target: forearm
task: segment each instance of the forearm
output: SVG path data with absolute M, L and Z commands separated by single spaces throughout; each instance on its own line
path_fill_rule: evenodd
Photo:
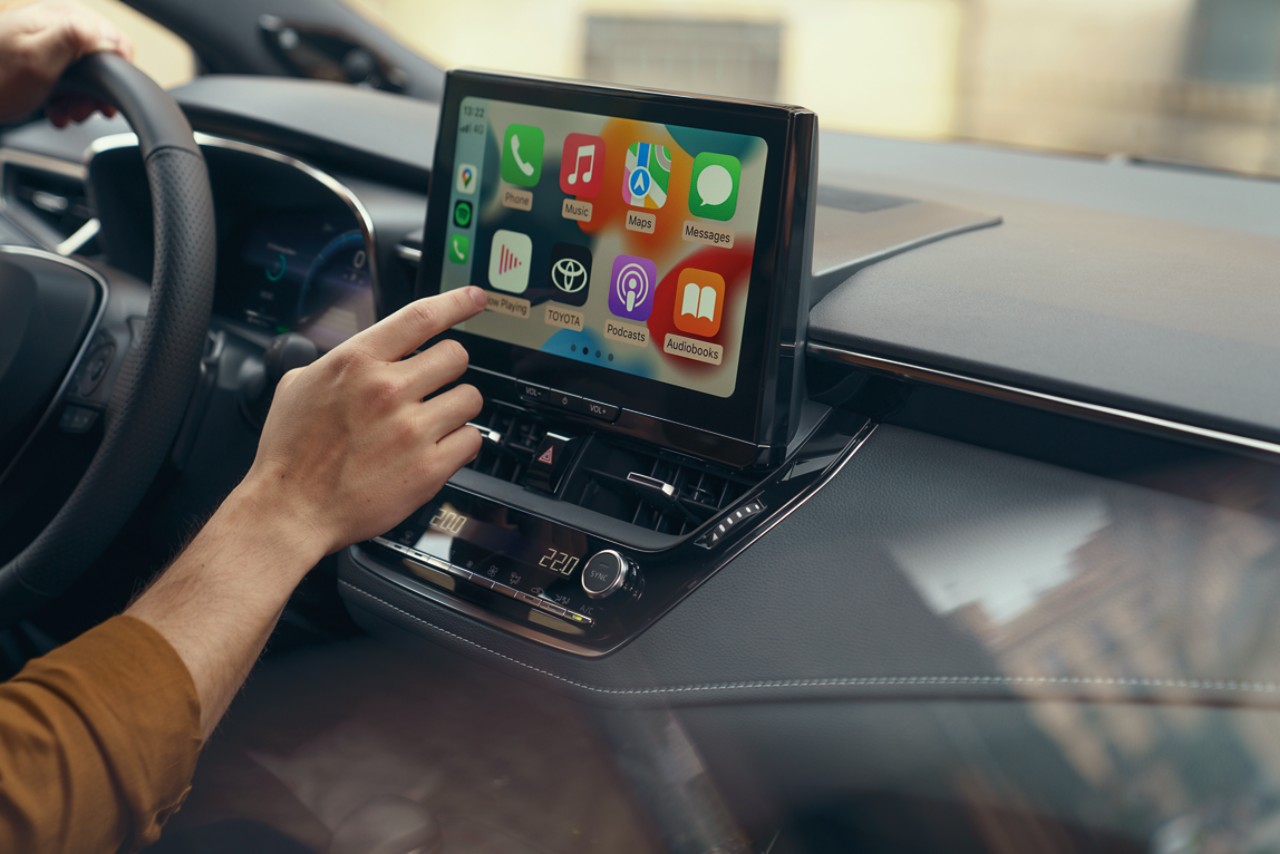
M 280 507 L 272 505 L 264 489 L 248 479 L 232 493 L 178 559 L 124 613 L 148 623 L 167 639 L 187 666 L 201 703 L 201 733 L 206 738 L 217 724 L 261 652 L 291 593 L 309 569 L 323 556 L 323 546 Z

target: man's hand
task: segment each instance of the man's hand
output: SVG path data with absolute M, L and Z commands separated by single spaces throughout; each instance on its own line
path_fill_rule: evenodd
M 479 413 L 482 401 L 476 388 L 464 384 L 423 400 L 464 374 L 468 355 L 457 342 L 445 341 L 406 359 L 423 342 L 483 310 L 485 295 L 472 286 L 416 302 L 351 339 L 307 367 L 286 374 L 276 392 L 253 465 L 246 476 L 175 563 L 125 612 L 157 629 L 177 651 L 189 670 L 201 703 L 202 733 L 209 734 L 248 672 L 296 585 L 320 558 L 353 542 L 386 532 L 430 499 L 453 473 L 479 452 L 480 432 L 464 425 Z
M 21 5 L 0 7 L 0 122 L 16 121 L 32 113 L 48 100 L 55 84 L 69 65 L 87 54 L 102 51 L 114 51 L 131 60 L 134 48 L 130 40 L 109 22 L 73 0 L 41 0 Z M 63 127 L 72 122 L 83 122 L 98 109 L 110 116 L 116 112 L 111 106 L 80 96 L 56 96 L 47 106 L 48 117 L 55 126 Z
M 408 359 L 403 358 L 426 340 L 481 311 L 486 298 L 479 288 L 466 288 L 415 302 L 338 347 L 310 366 L 287 373 L 277 388 L 253 467 L 242 488 L 301 528 L 326 554 L 389 530 L 430 499 L 450 476 L 479 453 L 480 432 L 464 425 L 479 414 L 483 401 L 475 387 L 463 384 L 423 402 L 423 398 L 461 377 L 469 361 L 463 346 L 448 339 Z

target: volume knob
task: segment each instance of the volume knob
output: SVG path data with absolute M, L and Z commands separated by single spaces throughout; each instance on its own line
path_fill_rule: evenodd
M 581 577 L 581 586 L 588 596 L 594 599 L 603 598 L 611 595 L 623 587 L 635 572 L 633 565 L 621 554 L 614 550 L 602 550 L 591 557 L 584 566 Z

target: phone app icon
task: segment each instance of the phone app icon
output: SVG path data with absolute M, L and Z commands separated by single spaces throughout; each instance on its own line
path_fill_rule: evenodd
M 516 186 L 533 187 L 539 182 L 541 174 L 544 144 L 544 136 L 541 128 L 529 125 L 511 124 L 506 129 L 501 160 L 501 177 L 503 181 Z
M 657 286 L 657 272 L 655 262 L 643 257 L 621 254 L 614 260 L 610 282 L 609 309 L 615 316 L 637 321 L 646 321 L 652 312 L 654 294 Z
M 460 228 L 466 229 L 470 227 L 472 219 L 472 206 L 470 202 L 461 200 L 455 203 L 453 214 L 453 218 L 454 224 Z
M 680 331 L 700 337 L 711 338 L 719 332 L 726 292 L 725 280 L 718 273 L 694 268 L 685 268 L 679 273 L 673 317 L 674 324 Z
M 598 194 L 603 182 L 605 142 L 601 137 L 579 133 L 570 133 L 566 138 L 562 153 L 560 177 L 560 189 L 564 194 L 579 197 L 592 197 Z
M 465 194 L 470 195 L 474 194 L 478 185 L 478 170 L 474 165 L 464 163 L 459 165 L 457 173 L 456 184 L 456 191 L 461 194 Z
M 460 264 L 466 263 L 470 257 L 470 239 L 467 235 L 459 234 L 454 234 L 449 237 L 446 249 L 446 254 L 450 262 Z
M 552 248 L 550 267 L 550 278 L 553 288 L 552 299 L 574 306 L 584 306 L 587 300 L 592 260 L 591 251 L 585 246 L 557 242 Z
M 624 200 L 629 206 L 653 209 L 661 208 L 666 203 L 672 162 L 670 152 L 666 146 L 636 141 L 627 150 L 622 191 Z
M 741 166 L 738 158 L 728 155 L 703 152 L 695 156 L 689 195 L 689 209 L 694 216 L 724 221 L 732 219 L 736 210 L 739 189 Z
M 490 250 L 488 274 L 490 285 L 495 289 L 512 293 L 522 293 L 527 290 L 532 252 L 532 241 L 528 235 L 507 230 L 497 230 L 493 237 Z

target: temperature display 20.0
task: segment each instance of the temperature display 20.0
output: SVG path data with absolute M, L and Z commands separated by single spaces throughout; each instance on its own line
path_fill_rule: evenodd
M 428 527 L 434 530 L 456 536 L 462 531 L 468 521 L 468 517 L 448 507 L 440 507 L 432 517 Z

